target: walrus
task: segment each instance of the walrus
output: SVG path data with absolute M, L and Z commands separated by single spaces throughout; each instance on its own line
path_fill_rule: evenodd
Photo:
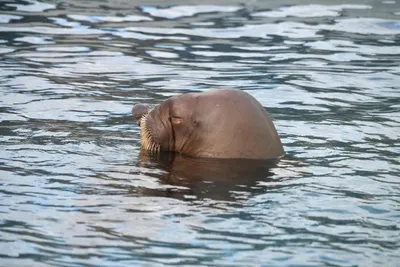
M 158 153 L 162 151 L 172 151 L 192 157 L 230 159 L 267 159 L 278 158 L 284 155 L 284 150 L 279 136 L 269 115 L 262 105 L 251 95 L 243 91 L 235 89 L 218 89 L 200 93 L 190 93 L 174 96 L 155 106 L 143 104 L 138 104 L 133 107 L 132 113 L 141 129 L 141 147 L 151 153 Z

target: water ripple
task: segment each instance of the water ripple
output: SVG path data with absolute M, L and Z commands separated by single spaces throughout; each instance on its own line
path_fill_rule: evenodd
M 45 1 L 28 0 L 3 3 L 0 19 L 0 242 L 1 266 L 163 266 L 167 265 L 230 266 L 262 265 L 267 266 L 397 266 L 399 258 L 399 142 L 399 44 L 400 24 L 395 1 L 344 4 L 301 1 L 297 3 L 264 1 L 169 4 L 154 0 L 140 5 L 132 1 Z M 140 150 L 140 132 L 130 114 L 133 104 L 145 102 L 156 105 L 170 96 L 183 93 L 205 91 L 217 87 L 232 87 L 242 89 L 257 98 L 269 111 L 281 136 L 287 155 L 276 165 L 253 165 L 247 162 L 221 162 L 167 155 L 160 159 L 147 158 Z

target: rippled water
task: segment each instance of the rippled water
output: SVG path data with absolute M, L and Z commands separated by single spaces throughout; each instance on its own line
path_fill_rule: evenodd
M 117 0 L 91 1 L 77 0 L 61 1 L 13 0 L 0 2 L 0 266 L 159 266 L 163 265 L 218 266 L 400 266 L 400 142 L 400 7 L 397 1 L 357 1 L 341 4 L 337 1 L 171 1 L 168 6 L 162 1 L 127 1 Z M 245 162 L 232 163 L 183 158 L 148 159 L 140 154 L 140 132 L 129 112 L 134 104 L 143 102 L 155 104 L 174 94 L 213 89 L 218 87 L 240 88 L 255 96 L 269 111 L 282 138 L 287 155 L 276 167 L 254 166 Z

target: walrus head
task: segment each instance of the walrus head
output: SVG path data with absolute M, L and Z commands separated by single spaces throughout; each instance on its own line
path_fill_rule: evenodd
M 184 144 L 188 145 L 188 135 L 192 135 L 197 122 L 193 117 L 193 112 L 195 109 L 196 94 L 192 93 L 170 98 L 159 105 L 154 106 L 143 104 L 138 104 L 133 107 L 132 113 L 141 129 L 141 136 L 142 148 L 151 153 L 157 153 L 161 151 L 171 151 L 182 152 Z
M 190 93 L 172 97 L 156 106 L 138 104 L 133 107 L 132 112 L 141 128 L 141 136 L 142 148 L 152 153 L 158 153 L 162 151 L 173 151 L 193 157 L 226 158 L 239 158 L 260 159 L 277 158 L 284 154 L 282 144 L 274 126 L 268 114 L 262 106 L 254 97 L 240 90 L 226 89 L 220 89 L 201 93 Z

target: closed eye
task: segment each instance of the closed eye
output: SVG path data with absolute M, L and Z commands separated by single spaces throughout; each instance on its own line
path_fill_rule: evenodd
M 183 123 L 183 119 L 179 117 L 171 117 L 171 122 L 174 124 L 179 124 Z

